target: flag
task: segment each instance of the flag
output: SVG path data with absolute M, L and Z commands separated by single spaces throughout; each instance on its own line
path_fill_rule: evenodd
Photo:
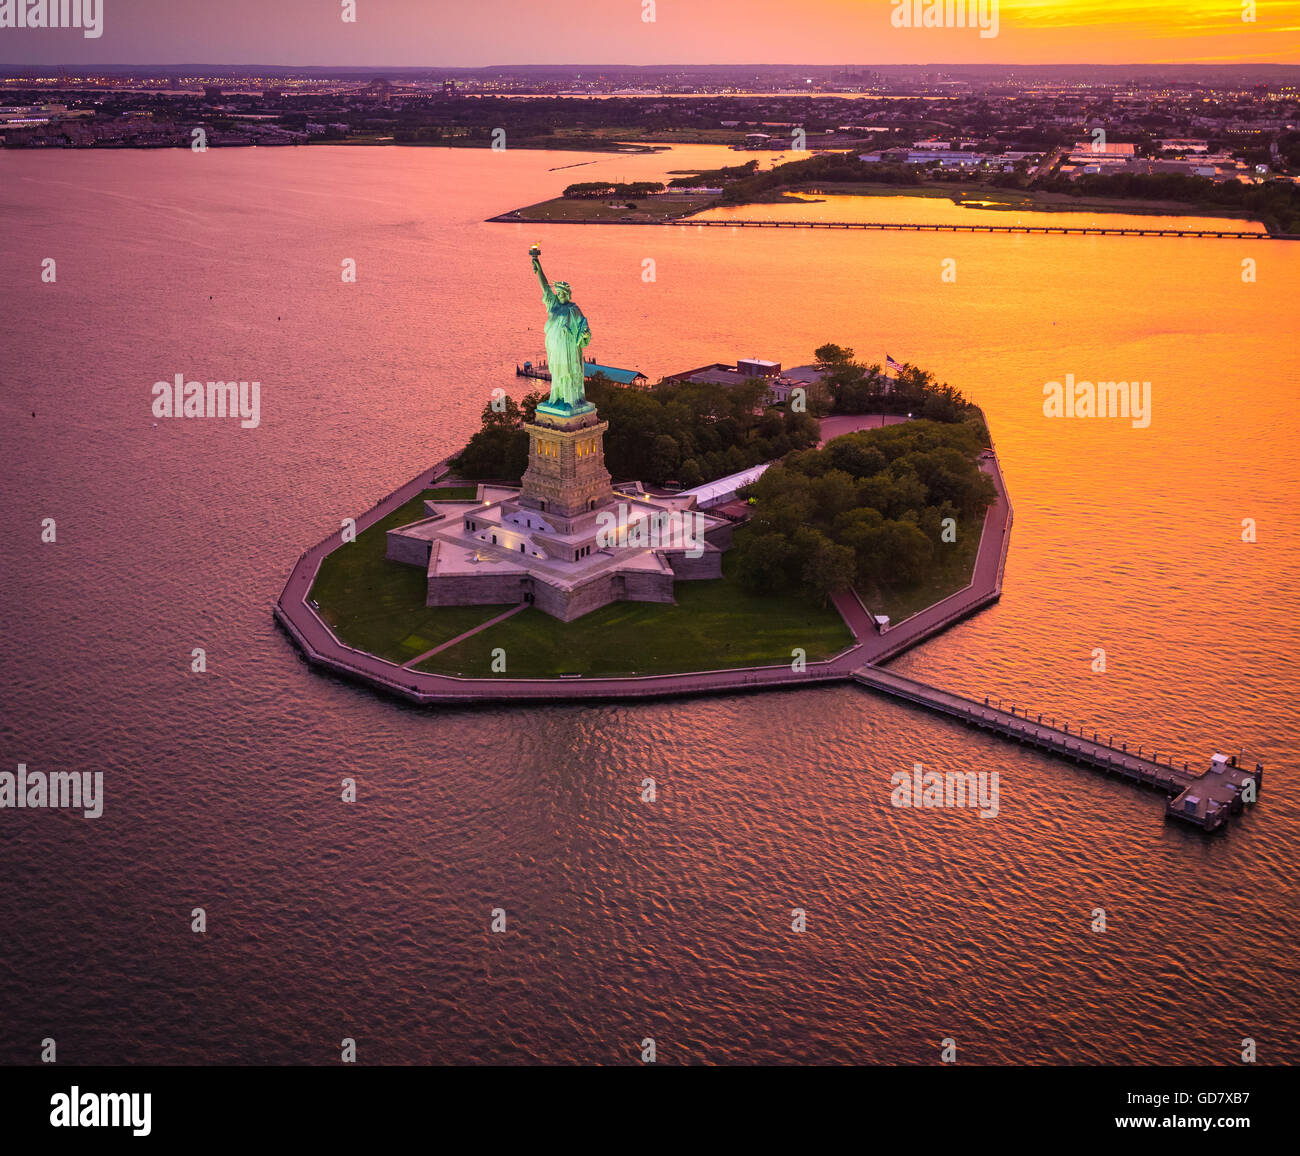
M 895 360 L 890 355 L 886 354 L 886 368 L 896 371 L 903 369 L 903 365 Z

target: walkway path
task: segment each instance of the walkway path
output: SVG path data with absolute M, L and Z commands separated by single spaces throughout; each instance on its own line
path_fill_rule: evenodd
M 403 664 L 403 669 L 409 669 L 416 666 L 426 659 L 444 650 L 449 648 L 478 633 L 505 620 L 527 608 L 528 604 L 522 602 L 502 613 L 423 653 Z
M 831 439 L 851 433 L 880 428 L 886 425 L 900 424 L 908 421 L 910 415 L 878 414 L 856 415 L 833 415 L 820 419 L 821 435 L 817 448 L 822 448 Z

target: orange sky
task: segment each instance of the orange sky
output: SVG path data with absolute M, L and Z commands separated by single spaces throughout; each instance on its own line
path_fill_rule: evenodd
M 981 37 L 977 28 L 894 27 L 892 0 L 654 0 L 654 21 L 642 19 L 651 0 L 356 0 L 356 22 L 341 21 L 339 0 L 103 0 L 103 36 L 86 40 L 78 30 L 47 31 L 0 29 L 0 60 L 9 63 L 229 63 L 422 66 L 515 63 L 1085 63 L 1266 61 L 1300 64 L 1300 0 L 1258 0 L 1255 22 L 1242 21 L 1242 0 L 999 0 L 996 36 Z

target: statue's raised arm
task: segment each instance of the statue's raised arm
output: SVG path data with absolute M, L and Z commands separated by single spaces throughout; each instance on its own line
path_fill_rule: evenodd
M 530 251 L 533 269 L 538 278 L 542 291 L 544 303 L 549 310 L 556 304 L 556 299 L 550 284 L 543 271 L 540 260 L 540 251 L 535 245 Z

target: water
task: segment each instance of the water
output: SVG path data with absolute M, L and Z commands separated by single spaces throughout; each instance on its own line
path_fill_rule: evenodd
M 1286 1059 L 1300 1042 L 1296 989 L 1297 665 L 1295 511 L 1300 248 L 1277 243 L 1117 238 L 488 225 L 483 218 L 554 194 L 573 179 L 635 179 L 735 158 L 702 146 L 665 155 L 597 157 L 558 153 L 330 148 L 133 153 L 0 154 L 0 398 L 5 614 L 0 764 L 105 772 L 104 817 L 17 810 L 0 814 L 0 1061 L 30 1064 L 48 1035 L 65 1063 L 330 1063 L 350 1035 L 362 1062 L 629 1062 L 652 1035 L 662 1062 L 930 1062 L 950 1034 L 969 1063 L 1225 1063 L 1253 1036 L 1263 1062 Z M 269 609 L 300 550 L 466 440 L 492 387 L 524 393 L 513 366 L 540 353 L 542 310 L 526 253 L 533 240 L 592 320 L 596 358 L 656 375 L 746 355 L 804 364 L 825 340 L 931 367 L 986 408 L 1017 514 L 1002 603 L 899 660 L 903 672 L 979 696 L 993 694 L 1194 760 L 1245 746 L 1267 767 L 1261 804 L 1220 839 L 1164 822 L 1163 798 L 846 687 L 650 704 L 419 711 L 309 670 L 273 624 Z M 1002 813 L 893 810 L 888 776 L 917 762 L 938 770 L 999 770 Z M 153 420 L 151 386 L 175 375 L 261 381 L 262 422 Z M 1152 424 L 1043 418 L 1042 384 L 1065 376 L 1151 380 Z M 358 804 L 338 802 L 343 777 L 358 779 Z M 507 910 L 508 934 L 488 934 L 494 907 Z M 206 648 L 209 674 L 190 673 L 192 648 Z M 807 910 L 808 933 L 790 933 L 791 908 Z M 189 931 L 193 907 L 207 909 L 207 935 Z M 42 258 L 57 259 L 57 284 L 40 283 Z M 658 782 L 658 803 L 638 800 L 645 776 Z M 38 541 L 46 517 L 57 519 L 57 544 Z M 1258 260 L 1258 282 L 1242 283 L 1242 258 Z M 1109 931 L 1089 931 L 1093 908 L 1105 907 Z M 357 284 L 339 280 L 344 258 L 357 260 Z
M 923 197 L 902 195 L 850 196 L 820 193 L 792 194 L 794 201 L 720 206 L 699 214 L 709 219 L 806 220 L 832 222 L 871 222 L 1009 226 L 1028 225 L 1055 227 L 1120 227 L 1154 229 L 1220 229 L 1235 232 L 1265 232 L 1261 223 L 1235 218 L 1126 213 L 1102 213 L 1092 209 L 1065 208 L 1044 212 L 1028 212 L 995 202 L 973 200 L 961 205 L 944 196 Z

